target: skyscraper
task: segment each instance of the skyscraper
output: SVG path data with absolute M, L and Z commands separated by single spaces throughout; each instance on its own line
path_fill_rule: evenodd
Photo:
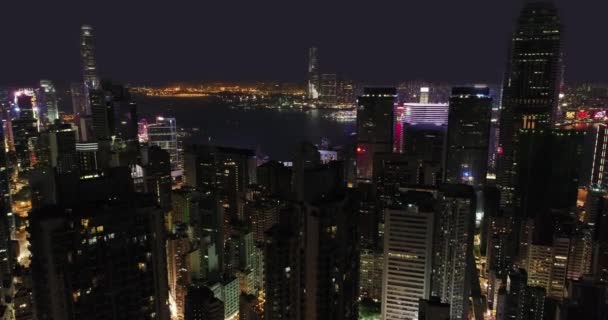
M 30 169 L 32 164 L 33 140 L 38 134 L 38 129 L 37 122 L 33 115 L 33 108 L 32 97 L 21 93 L 17 98 L 18 107 L 20 111 L 19 117 L 11 120 L 11 125 L 13 136 L 14 147 L 20 171 Z
M 432 193 L 426 192 L 411 191 L 406 194 L 403 208 L 386 209 L 385 214 L 384 247 L 384 261 L 382 319 L 390 320 L 411 319 L 418 319 L 419 299 L 428 299 L 430 295 L 433 245 L 434 211 L 435 200 Z
M 337 101 L 337 77 L 335 73 L 322 73 L 320 81 L 320 98 L 321 102 L 327 106 L 334 107 Z
M 461 183 L 475 185 L 485 184 L 488 164 L 490 125 L 492 101 L 488 87 L 457 87 L 452 90 L 450 102 L 448 123 L 447 146 L 444 168 L 445 168 L 445 182 L 450 183 Z
M 318 99 L 320 95 L 320 78 L 318 60 L 317 51 L 317 47 L 310 47 L 308 53 L 308 99 Z
M 548 129 L 555 118 L 557 110 L 558 89 L 560 85 L 562 61 L 561 50 L 561 25 L 557 10 L 550 1 L 542 2 L 536 1 L 527 3 L 522 10 L 518 20 L 516 29 L 512 36 L 508 64 L 503 86 L 502 109 L 500 121 L 500 130 L 498 156 L 497 184 L 501 190 L 502 197 L 501 202 L 503 206 L 513 203 L 515 185 L 516 167 L 519 161 L 516 151 L 519 141 L 518 133 L 520 129 Z
M 162 117 L 158 116 L 154 124 L 149 124 L 147 127 L 147 134 L 150 145 L 155 145 L 170 153 L 170 159 L 172 175 L 181 175 L 181 170 L 183 169 L 180 165 L 180 155 L 178 151 L 177 130 L 175 118 Z
M 95 50 L 93 32 L 93 27 L 89 25 L 81 25 L 80 49 L 82 68 L 83 79 L 85 86 L 87 90 L 95 90 L 100 88 L 100 82 L 97 73 L 97 69 L 95 55 Z
M 214 296 L 214 292 L 208 288 L 203 286 L 193 286 L 188 289 L 185 301 L 185 320 L 224 320 L 224 304 L 221 300 Z
M 14 251 L 11 245 L 11 229 L 14 224 L 12 213 L 12 201 L 10 183 L 10 169 L 8 165 L 8 161 L 5 147 L 0 148 L 0 283 L 4 288 L 4 285 L 10 278 L 12 271 L 14 256 Z M 1 125 L 0 128 L 0 141 L 4 141 L 4 135 Z
M 467 319 L 469 312 L 469 297 L 471 296 L 473 279 L 475 268 L 473 256 L 473 243 L 475 222 L 476 196 L 473 188 L 466 185 L 442 185 L 439 190 L 438 198 L 440 202 L 435 233 L 434 245 L 433 276 L 433 295 L 440 296 L 442 301 L 450 304 L 450 319 Z
M 356 148 L 357 180 L 364 182 L 371 182 L 373 175 L 373 158 L 376 153 L 390 153 L 393 149 L 393 123 L 394 105 L 396 97 L 396 90 L 393 88 L 366 88 L 363 95 L 358 98 L 357 115 L 357 141 Z
M 132 192 L 129 168 L 118 168 L 100 177 L 91 179 L 80 179 L 74 175 L 62 177 L 57 185 L 59 195 L 57 205 L 47 205 L 31 212 L 28 232 L 31 236 L 32 269 L 34 284 L 34 294 L 37 313 L 43 319 L 116 319 L 125 318 L 150 319 L 168 319 L 168 293 L 163 213 L 150 197 Z
M 59 119 L 58 100 L 56 93 L 56 90 L 53 84 L 50 80 L 40 80 L 40 86 L 42 90 L 44 98 L 44 102 L 46 109 L 46 115 L 48 120 L 52 123 L 56 120 Z

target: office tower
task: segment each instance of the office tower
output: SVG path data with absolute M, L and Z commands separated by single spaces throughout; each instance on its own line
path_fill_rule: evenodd
M 502 107 L 500 121 L 499 144 L 497 162 L 497 185 L 501 190 L 502 206 L 514 204 L 514 192 L 516 185 L 517 166 L 520 162 L 516 152 L 519 143 L 518 132 L 522 129 L 531 129 L 544 130 L 549 129 L 557 111 L 558 90 L 560 83 L 562 69 L 561 40 L 561 26 L 557 11 L 551 2 L 538 2 L 526 2 L 518 19 L 516 27 L 511 39 L 508 65 L 503 84 Z
M 405 108 L 401 105 L 395 105 L 394 111 L 393 130 L 393 153 L 396 153 L 400 154 L 404 153 L 404 130 L 405 122 L 404 124 Z
M 98 161 L 97 153 L 99 150 L 99 144 L 96 142 L 82 142 L 75 144 L 75 148 L 78 166 L 81 174 L 85 175 L 94 173 L 101 168 L 100 164 Z
M 551 212 L 568 212 L 575 209 L 579 184 L 578 179 L 580 171 L 585 132 L 581 131 L 557 129 L 520 129 L 517 135 L 518 140 L 517 149 L 517 161 L 514 198 L 512 199 L 520 217 L 536 219 L 535 237 L 544 236 L 547 242 L 551 241 L 551 230 L 544 230 L 544 226 L 549 228 Z
M 147 136 L 149 144 L 158 146 L 170 154 L 170 160 L 172 175 L 181 175 L 181 170 L 184 170 L 180 166 L 180 155 L 178 149 L 176 119 L 175 118 L 157 117 L 155 123 L 147 125 Z
M 476 200 L 474 189 L 466 185 L 444 185 L 439 188 L 439 206 L 437 216 L 437 222 L 433 247 L 435 254 L 433 264 L 432 294 L 441 297 L 442 302 L 450 304 L 450 319 L 467 319 L 469 311 L 469 300 L 472 290 L 473 277 L 475 273 L 475 268 L 473 256 L 473 242 L 475 222 Z
M 313 204 L 305 204 L 303 208 L 304 221 L 303 225 L 304 237 L 303 241 L 304 259 L 303 282 L 302 287 L 306 289 L 303 310 L 305 319 L 358 319 L 358 313 L 359 274 L 358 265 L 359 255 L 356 213 L 353 201 L 347 197 L 335 196 Z
M 299 150 L 295 156 L 293 170 L 293 191 L 295 198 L 299 201 L 306 201 L 310 202 L 332 197 L 336 193 L 342 191 L 346 186 L 344 174 L 344 163 L 340 161 L 334 161 L 327 164 L 321 164 L 318 150 L 310 144 L 305 143 L 300 145 Z
M 86 91 L 87 90 L 95 90 L 100 88 L 100 82 L 97 73 L 97 69 L 95 57 L 95 51 L 93 35 L 93 30 L 92 26 L 88 25 L 82 25 L 81 28 L 80 47 L 80 51 L 82 66 L 83 81 L 84 81 Z
M 418 320 L 450 320 L 450 305 L 442 302 L 438 297 L 431 297 L 429 300 L 421 299 L 419 303 Z
M 267 199 L 258 199 L 253 201 L 249 201 L 245 206 L 245 215 L 251 224 L 253 235 L 253 240 L 260 243 L 264 241 L 265 233 L 278 222 L 278 217 L 282 204 L 280 201 Z
M 224 319 L 229 320 L 234 320 L 238 319 L 239 314 L 240 300 L 240 293 L 239 280 L 235 277 L 229 276 L 225 276 L 220 283 L 213 284 L 211 289 L 214 291 L 216 297 L 218 297 L 224 304 Z
M 418 103 L 404 103 L 400 105 L 404 108 L 404 114 L 403 121 L 408 124 L 416 125 L 419 124 L 430 124 L 438 126 L 447 125 L 449 114 L 449 105 L 445 103 L 430 103 L 426 104 Z
M 360 297 L 367 298 L 377 301 L 382 301 L 383 276 L 384 270 L 384 253 L 379 250 L 374 248 L 375 249 L 361 249 L 359 264 L 360 271 L 359 275 L 360 291 Z
M 67 175 L 57 181 L 58 205 L 48 205 L 34 210 L 30 215 L 29 228 L 36 313 L 44 319 L 93 319 L 148 318 L 169 319 L 167 304 L 168 296 L 163 214 L 150 197 L 132 192 L 128 168 L 117 168 L 100 177 L 82 180 L 73 175 Z
M 102 88 L 106 97 L 106 104 L 108 109 L 110 120 L 110 131 L 112 136 L 125 142 L 132 144 L 138 141 L 138 125 L 137 104 L 133 101 L 129 89 L 123 85 L 107 81 L 102 82 Z
M 356 101 L 356 90 L 354 82 L 352 80 L 340 79 L 337 85 L 337 103 L 348 106 L 353 106 Z
M 88 96 L 82 83 L 72 83 L 70 87 L 72 102 L 73 110 L 75 118 L 76 123 L 78 124 L 80 117 L 86 116 L 91 114 L 90 105 L 87 100 L 88 100 Z
M 78 171 L 79 168 L 78 163 L 76 147 L 77 132 L 73 129 L 71 125 L 66 124 L 58 125 L 52 125 L 48 132 L 50 157 L 50 166 L 55 169 L 57 173 L 61 174 Z
M 442 164 L 444 155 L 446 134 L 446 126 L 424 125 L 412 125 L 406 124 L 404 127 L 404 154 L 410 157 L 412 162 L 418 167 L 418 169 L 415 177 L 417 184 L 434 185 L 438 185 L 442 178 Z
M 298 225 L 287 219 L 283 219 L 280 223 L 274 226 L 267 231 L 265 235 L 264 251 L 265 263 L 264 269 L 265 279 L 264 287 L 265 301 L 264 312 L 265 310 L 265 319 L 269 320 L 282 319 L 302 319 L 302 298 L 303 293 L 301 280 L 302 256 L 300 252 L 301 248 L 301 237 L 298 232 Z M 289 211 L 283 214 L 288 215 Z
M 56 120 L 59 119 L 58 100 L 56 93 L 56 90 L 52 82 L 48 80 L 40 80 L 40 86 L 42 90 L 44 98 L 44 102 L 46 109 L 46 115 L 49 122 L 52 123 Z
M 327 106 L 334 107 L 337 101 L 337 78 L 336 74 L 327 74 L 323 73 L 325 74 L 321 74 L 320 83 L 321 83 L 320 90 L 320 101 Z
M 513 257 L 511 248 L 513 247 L 514 237 L 514 223 L 512 218 L 507 216 L 496 216 L 489 218 L 489 224 L 487 248 L 487 259 L 488 269 L 494 271 L 498 277 L 502 278 L 506 275 L 509 268 L 513 262 L 512 259 Z M 524 252 L 527 256 L 527 251 Z
M 18 106 L 20 110 L 20 116 L 11 120 L 11 125 L 13 137 L 13 142 L 19 168 L 21 171 L 30 169 L 32 164 L 32 155 L 34 147 L 33 141 L 38 135 L 38 128 L 36 119 L 33 116 L 33 110 L 32 97 L 24 94 L 17 96 Z
M 310 47 L 308 51 L 308 99 L 318 99 L 320 95 L 320 81 L 318 60 L 317 51 L 317 47 Z
M 224 305 L 222 301 L 215 297 L 213 291 L 204 286 L 193 286 L 189 288 L 186 296 L 185 305 L 185 320 L 224 320 Z
M 371 182 L 373 175 L 373 158 L 376 153 L 388 153 L 392 152 L 393 144 L 393 116 L 396 93 L 395 88 L 366 88 L 363 95 L 358 98 L 357 115 L 357 143 L 356 148 L 357 180 L 364 182 Z
M 487 174 L 492 101 L 488 87 L 457 87 L 453 88 L 449 106 L 449 110 L 446 157 L 445 162 L 445 182 L 450 183 L 461 183 L 479 186 L 485 184 Z
M 256 181 L 255 172 L 255 166 L 256 160 L 253 151 L 249 150 L 206 145 L 193 145 L 186 151 L 184 161 L 186 176 L 186 184 L 193 187 L 203 192 L 211 192 L 217 194 L 227 214 L 228 219 L 235 219 L 242 215 L 242 209 L 245 187 Z
M 520 308 L 519 313 L 520 319 L 527 320 L 543 320 L 545 319 L 544 315 L 546 292 L 544 288 L 527 286 L 525 290 L 525 294 L 522 305 Z
M 569 253 L 569 251 L 571 240 L 565 236 L 563 237 L 556 237 L 553 241 L 553 258 L 550 276 L 550 283 L 547 289 L 547 297 L 560 301 L 563 297 L 566 286 L 566 281 Z
M 429 87 L 421 87 L 420 90 L 420 103 L 423 104 L 427 104 L 429 103 L 430 89 Z
M 523 306 L 525 299 L 525 292 L 527 285 L 527 275 L 525 270 L 522 269 L 518 270 L 510 270 L 506 278 L 506 294 L 504 304 L 505 319 L 519 319 L 519 313 Z
M 11 244 L 11 234 L 14 230 L 14 218 L 12 214 L 13 209 L 12 206 L 10 171 L 7 155 L 5 148 L 0 148 L 0 284 L 3 288 L 7 286 L 7 283 L 10 283 L 15 258 L 15 253 Z M 0 141 L 3 141 L 4 135 L 1 126 L 0 129 Z
M 257 167 L 257 181 L 260 186 L 264 187 L 267 192 L 271 195 L 285 198 L 288 194 L 291 188 L 292 174 L 291 168 L 287 167 L 283 164 L 276 161 L 271 160 Z
M 147 192 L 154 194 L 155 197 L 160 207 L 167 210 L 171 207 L 172 181 L 171 177 L 170 154 L 157 146 L 143 148 L 142 151 L 148 153 L 143 159 L 143 166 L 145 170 L 145 183 Z
M 526 269 L 528 273 L 528 283 L 530 286 L 539 287 L 547 289 L 549 288 L 550 280 L 550 276 L 553 260 L 553 250 L 552 246 L 531 244 L 529 247 L 528 260 L 528 264 Z
M 563 297 L 564 290 L 566 286 L 566 281 L 570 243 L 570 239 L 565 237 L 555 237 L 553 241 L 550 245 L 541 245 L 533 244 L 529 246 L 528 262 L 529 286 L 541 287 L 545 289 L 548 297 L 560 301 Z
M 382 310 L 382 319 L 418 319 L 419 299 L 428 299 L 430 295 L 433 248 L 434 209 L 435 201 L 432 193 L 416 191 L 408 191 L 404 197 L 403 208 L 389 208 L 385 210 L 384 241 L 384 264 Z
M 607 187 L 608 171 L 608 165 L 606 155 L 607 150 L 608 152 L 608 125 L 602 123 L 592 125 L 588 130 L 587 140 L 585 144 L 585 156 L 583 159 L 583 171 L 581 175 L 581 185 L 588 186 L 597 189 L 601 189 Z
M 575 233 L 570 236 L 571 242 L 569 251 L 567 271 L 567 279 L 572 280 L 580 279 L 585 275 L 590 274 L 591 268 L 593 249 L 593 241 L 592 230 L 589 228 L 579 228 Z
M 107 103 L 107 98 L 105 92 L 101 90 L 92 90 L 88 92 L 90 103 L 92 126 L 94 137 L 97 141 L 109 141 L 114 134 L 115 130 L 114 113 L 112 106 Z
M 188 288 L 191 283 L 190 271 L 191 263 L 190 259 L 191 257 L 190 253 L 194 248 L 187 233 L 187 225 L 181 224 L 175 227 L 173 233 L 168 235 L 167 240 L 167 272 L 168 284 L 171 297 L 175 304 L 176 314 L 178 319 L 184 319 L 185 303 L 185 298 Z
M 33 90 L 29 89 L 24 89 L 15 93 L 15 102 L 17 106 L 18 110 L 19 118 L 22 119 L 36 119 L 36 114 L 35 110 L 36 106 L 36 102 Z

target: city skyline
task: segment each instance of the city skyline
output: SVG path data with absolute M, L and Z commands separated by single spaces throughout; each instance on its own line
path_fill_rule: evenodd
M 81 24 L 90 24 L 95 28 L 99 75 L 103 78 L 140 83 L 165 83 L 169 81 L 208 81 L 212 80 L 245 81 L 257 80 L 302 81 L 306 79 L 306 59 L 308 46 L 319 47 L 319 65 L 322 72 L 335 72 L 359 81 L 386 82 L 420 79 L 461 83 L 473 81 L 501 83 L 509 37 L 522 1 L 512 1 L 508 3 L 485 3 L 481 1 L 463 3 L 435 0 L 416 3 L 395 4 L 388 7 L 380 5 L 369 8 L 357 3 L 347 5 L 333 4 L 326 6 L 295 4 L 293 10 L 281 5 L 240 3 L 244 10 L 235 10 L 224 4 L 175 4 L 169 8 L 154 3 L 113 5 L 109 3 L 93 13 L 82 4 L 38 3 L 39 10 L 32 11 L 27 23 L 21 23 L 18 15 L 8 15 L 0 24 L 0 29 L 7 30 L 18 23 L 20 31 L 11 38 L 17 50 L 7 50 L 4 54 L 0 84 L 19 85 L 44 78 L 59 82 L 69 82 L 80 78 L 79 65 L 74 63 L 79 51 L 75 45 L 79 36 L 77 29 Z M 595 2 L 579 7 L 573 1 L 555 0 L 566 25 L 564 53 L 567 83 L 587 81 L 603 81 L 608 67 L 601 63 L 608 52 L 608 47 L 600 42 L 590 42 L 585 35 L 591 35 L 605 23 L 600 15 L 608 9 L 608 4 Z M 25 9 L 22 4 L 10 3 L 6 12 L 20 12 Z M 44 36 L 27 36 L 38 34 L 44 29 Z M 315 16 L 314 23 L 306 17 Z M 341 32 L 322 32 L 335 29 Z
M 23 86 L 0 84 L 0 314 L 0 320 L 102 319 L 226 320 L 608 320 L 608 84 L 597 83 L 590 72 L 579 66 L 600 63 L 577 56 L 572 70 L 588 83 L 568 83 L 570 9 L 596 10 L 588 6 L 566 6 L 565 0 L 522 0 L 516 19 L 507 15 L 509 4 L 489 5 L 476 0 L 448 5 L 438 0 L 388 6 L 382 3 L 315 6 L 269 3 L 238 6 L 223 20 L 223 4 L 163 7 L 165 14 L 156 20 L 155 3 L 114 5 L 110 0 L 99 6 L 37 6 L 45 15 L 16 10 L 27 27 L 44 26 L 50 16 L 67 25 L 78 19 L 79 36 L 71 38 L 72 30 L 48 37 L 59 24 L 49 23 L 44 36 L 27 39 L 46 51 L 24 65 L 5 58 L 26 77 L 32 68 L 38 78 Z M 511 20 L 507 47 L 495 44 L 503 18 Z M 589 30 L 579 38 L 600 49 L 577 47 L 586 56 L 603 51 Z M 48 74 L 43 66 L 60 65 L 69 82 Z M 478 80 L 480 74 L 499 72 L 501 80 Z M 386 28 L 402 21 L 400 39 Z M 270 22 L 283 33 L 259 33 Z M 53 49 L 65 52 L 65 61 L 53 61 Z M 23 53 L 19 58 L 28 60 L 28 47 L 14 43 Z M 180 7 L 180 20 L 171 20 L 174 7 Z M 20 78 L 8 70 L 5 74 L 18 84 Z M 487 67 L 495 59 L 502 59 L 501 67 Z M 70 75 L 72 65 L 80 65 L 78 75 Z M 150 74 L 145 80 L 122 78 Z M 73 40 L 65 47 L 58 35 Z M 196 28 L 213 24 L 204 33 Z M 398 9 L 412 9 L 400 17 Z M 113 23 L 96 21 L 98 15 Z M 65 19 L 55 11 L 69 12 Z M 444 79 L 433 78 L 439 70 Z

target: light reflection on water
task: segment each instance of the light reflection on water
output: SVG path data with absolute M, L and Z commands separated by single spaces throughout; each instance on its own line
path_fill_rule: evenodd
M 200 127 L 200 135 L 193 138 L 193 142 L 206 143 L 210 139 L 212 144 L 255 149 L 259 147 L 263 153 L 276 160 L 286 160 L 291 159 L 291 152 L 297 143 L 307 141 L 317 144 L 325 137 L 334 145 L 346 145 L 352 138 L 351 134 L 355 131 L 355 122 L 338 122 L 324 117 L 329 111 L 317 110 L 310 110 L 306 111 L 285 109 L 276 110 L 272 109 L 233 108 L 227 105 L 202 98 L 193 99 L 175 98 L 153 98 L 137 97 L 140 118 L 145 116 L 150 122 L 157 115 L 175 116 L 178 126 L 187 128 Z

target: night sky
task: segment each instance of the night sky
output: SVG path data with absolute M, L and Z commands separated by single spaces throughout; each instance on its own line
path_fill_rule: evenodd
M 271 0 L 214 0 L 182 1 L 150 0 L 92 1 L 4 0 L 0 28 L 4 42 L 0 56 L 0 84 L 28 83 L 46 78 L 60 82 L 79 80 L 79 25 L 85 22 L 95 27 L 98 67 L 103 78 L 152 84 L 180 81 L 217 80 L 273 80 L 300 81 L 306 78 L 306 48 L 311 45 L 319 46 L 321 72 L 337 72 L 357 80 L 376 82 L 389 82 L 414 79 L 459 82 L 483 81 L 500 83 L 505 63 L 507 42 L 523 0 L 403 0 L 399 1 Z M 608 81 L 608 18 L 608 0 L 557 0 L 565 27 L 566 82 Z

